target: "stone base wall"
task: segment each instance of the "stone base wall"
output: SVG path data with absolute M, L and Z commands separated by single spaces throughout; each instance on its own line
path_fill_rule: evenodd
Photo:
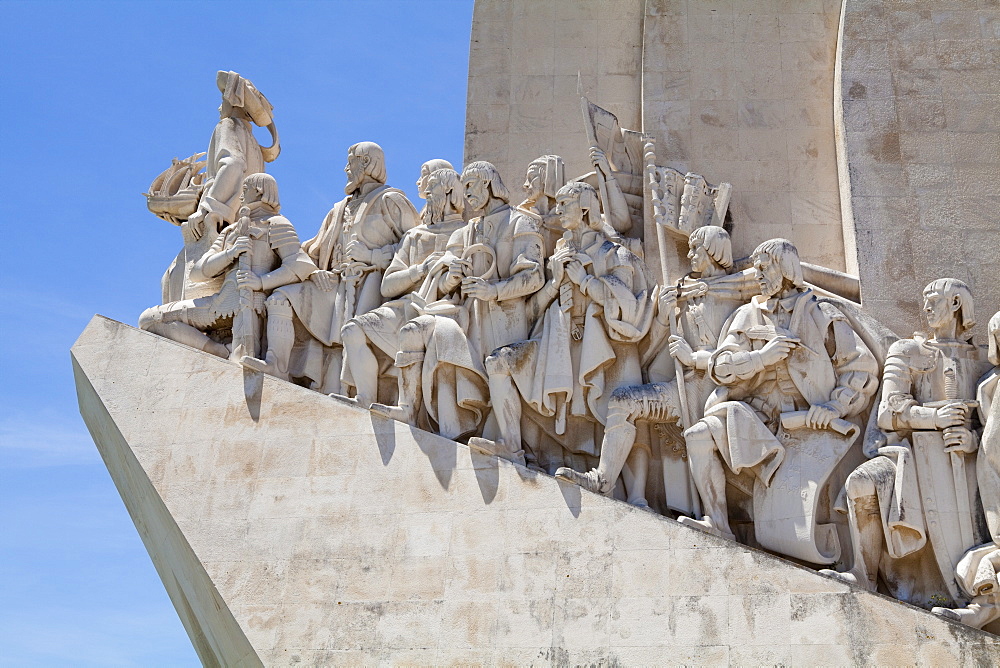
M 789 562 L 580 489 L 287 383 L 243 371 L 243 367 L 98 316 L 89 325 L 72 350 L 81 410 L 115 482 L 205 665 L 375 664 L 424 665 L 840 664 L 998 665 L 1000 640 L 879 595 L 859 591 Z

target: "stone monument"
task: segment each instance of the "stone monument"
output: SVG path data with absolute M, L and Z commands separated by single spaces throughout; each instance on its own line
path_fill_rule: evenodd
M 140 330 L 96 316 L 72 350 L 81 411 L 198 654 L 206 665 L 699 664 L 1000 663 L 997 593 L 996 367 L 1000 313 L 985 327 L 974 313 L 998 309 L 997 262 L 981 249 L 1000 236 L 988 193 L 997 186 L 997 155 L 945 158 L 926 147 L 942 140 L 1000 142 L 1000 129 L 960 91 L 990 92 L 1000 69 L 988 56 L 1000 10 L 952 2 L 903 11 L 887 1 L 697 2 L 682 0 L 477 0 L 474 17 L 465 164 L 461 171 L 435 158 L 418 167 L 422 211 L 390 185 L 382 149 L 370 140 L 348 148 L 345 194 L 307 242 L 280 213 L 277 182 L 262 169 L 279 154 L 273 107 L 241 74 L 220 71 L 221 116 L 206 153 L 175 162 L 150 187 L 149 210 L 181 228 L 184 247 L 163 279 L 163 302 L 140 315 Z M 939 214 L 920 199 L 931 181 L 964 212 L 949 228 L 953 262 L 913 265 L 915 253 L 872 254 L 876 246 L 923 248 Z M 900 276 L 926 277 L 919 310 Z M 269 127 L 274 146 L 261 148 L 249 124 Z M 503 179 L 524 173 L 523 200 Z M 929 330 L 910 334 L 921 310 Z

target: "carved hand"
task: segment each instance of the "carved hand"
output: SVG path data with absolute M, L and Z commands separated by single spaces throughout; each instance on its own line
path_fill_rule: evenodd
M 430 255 L 419 265 L 421 273 L 425 274 L 429 272 L 431 267 L 444 255 L 444 251 L 435 251 Z
M 350 258 L 354 260 L 367 263 L 371 263 L 373 255 L 373 252 L 367 248 L 364 244 L 355 238 L 352 238 L 348 243 L 345 250 L 345 254 Z
M 243 254 L 250 251 L 252 246 L 252 242 L 248 236 L 239 236 L 234 242 L 232 246 L 229 250 L 229 257 L 231 261 Z
M 309 279 L 313 281 L 322 291 L 327 292 L 331 291 L 334 285 L 333 274 L 330 272 L 322 270 L 317 270 L 310 275 Z
M 966 419 L 966 414 L 968 409 L 967 405 L 963 403 L 955 402 L 937 408 L 934 418 L 936 428 L 941 429 L 952 427 L 957 427 L 963 425 Z
M 833 420 L 841 417 L 840 411 L 829 404 L 819 404 L 810 406 L 806 419 L 806 426 L 813 429 L 826 429 Z
M 238 270 L 236 276 L 238 288 L 248 288 L 255 291 L 260 291 L 263 289 L 263 285 L 261 277 L 251 271 L 245 270 Z
M 658 302 L 659 308 L 662 313 L 667 314 L 675 308 L 677 303 L 677 293 L 675 288 L 672 287 L 661 290 L 659 294 Z
M 574 284 L 581 285 L 588 275 L 582 263 L 578 260 L 574 259 L 567 263 L 565 269 L 567 275 Z
M 668 340 L 669 344 L 668 348 L 670 355 L 682 363 L 685 367 L 695 367 L 695 361 L 693 351 L 689 344 L 683 337 L 676 335 L 671 335 Z
M 597 147 L 590 147 L 590 155 L 592 163 L 596 168 L 603 172 L 606 176 L 610 176 L 612 172 L 610 164 L 603 150 Z
M 553 281 L 557 286 L 562 283 L 565 273 L 565 261 L 560 256 L 558 252 L 548 259 L 549 270 L 552 276 Z
M 770 367 L 775 365 L 784 360 L 799 343 L 799 339 L 779 335 L 770 341 L 759 351 L 761 356 L 762 361 L 765 367 Z
M 956 452 L 971 453 L 975 451 L 976 445 L 973 433 L 967 428 L 963 426 L 946 427 L 943 432 L 943 437 L 945 445 L 945 452 Z
M 462 280 L 462 289 L 465 296 L 486 301 L 498 301 L 498 291 L 496 287 L 484 279 L 476 277 L 467 277 Z

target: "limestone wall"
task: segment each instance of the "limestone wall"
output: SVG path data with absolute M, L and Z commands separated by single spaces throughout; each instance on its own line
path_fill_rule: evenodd
M 976 297 L 979 343 L 985 340 L 985 323 L 1000 307 L 1000 6 L 997 2 L 970 0 L 892 2 L 888 0 L 847 0 L 844 21 L 842 72 L 843 129 L 849 173 L 850 202 L 856 234 L 863 302 L 866 309 L 902 336 L 920 327 L 920 302 L 922 287 L 935 278 L 952 275 L 969 283 Z
M 658 138 L 657 162 L 680 170 L 701 173 L 711 182 L 732 182 L 733 249 L 744 256 L 768 238 L 785 237 L 796 243 L 805 260 L 843 271 L 845 265 L 833 117 L 834 71 L 841 2 L 836 0 L 706 2 L 698 0 L 649 0 L 646 4 L 643 38 L 643 129 Z
M 474 8 L 470 54 L 466 126 L 465 163 L 484 159 L 494 163 L 517 198 L 529 161 L 547 153 L 564 156 L 567 174 L 570 178 L 592 170 L 577 85 L 593 100 L 616 114 L 624 127 L 637 128 L 641 122 L 641 68 L 643 0 L 477 0 Z
M 1000 663 L 1000 640 L 887 598 L 857 590 L 776 557 L 684 527 L 671 520 L 587 492 L 410 427 L 379 418 L 300 387 L 243 371 L 243 367 L 97 316 L 72 349 L 82 414 L 205 665 L 325 665 L 341 664 L 470 665 L 866 664 L 993 665 Z

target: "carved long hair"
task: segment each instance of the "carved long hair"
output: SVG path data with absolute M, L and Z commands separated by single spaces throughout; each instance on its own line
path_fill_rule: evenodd
M 689 246 L 699 245 L 705 249 L 708 254 L 719 266 L 728 271 L 732 268 L 733 264 L 731 240 L 727 231 L 720 226 L 708 225 L 695 229 L 689 236 Z
M 753 252 L 753 256 L 760 254 L 765 254 L 778 264 L 782 272 L 783 277 L 797 287 L 804 287 L 804 283 L 798 251 L 794 244 L 789 240 L 781 238 L 774 238 L 761 243 Z
M 505 186 L 497 169 L 492 163 L 484 161 L 475 161 L 465 166 L 461 176 L 462 181 L 471 176 L 477 176 L 488 182 L 492 195 L 505 203 L 509 204 L 510 200 L 510 195 L 506 186 Z
M 278 187 L 275 178 L 269 174 L 263 173 L 256 173 L 247 176 L 244 181 L 244 185 L 257 191 L 261 196 L 260 201 L 276 213 L 280 211 L 280 204 L 278 192 Z
M 427 182 L 427 189 L 430 190 L 431 186 L 439 183 L 444 186 L 448 193 L 448 205 L 455 211 L 460 214 L 464 212 L 465 200 L 460 175 L 453 169 L 449 168 L 435 169 L 429 174 Z
M 348 152 L 360 157 L 365 158 L 365 174 L 369 176 L 374 180 L 381 184 L 385 184 L 387 177 L 385 163 L 384 151 L 378 144 L 369 141 L 365 141 L 352 145 Z
M 955 278 L 941 278 L 933 281 L 924 288 L 923 295 L 933 292 L 946 296 L 949 300 L 958 299 L 959 307 L 956 313 L 957 324 L 956 331 L 956 337 L 961 340 L 971 340 L 971 329 L 976 325 L 973 304 L 973 299 L 970 287 L 964 282 Z

